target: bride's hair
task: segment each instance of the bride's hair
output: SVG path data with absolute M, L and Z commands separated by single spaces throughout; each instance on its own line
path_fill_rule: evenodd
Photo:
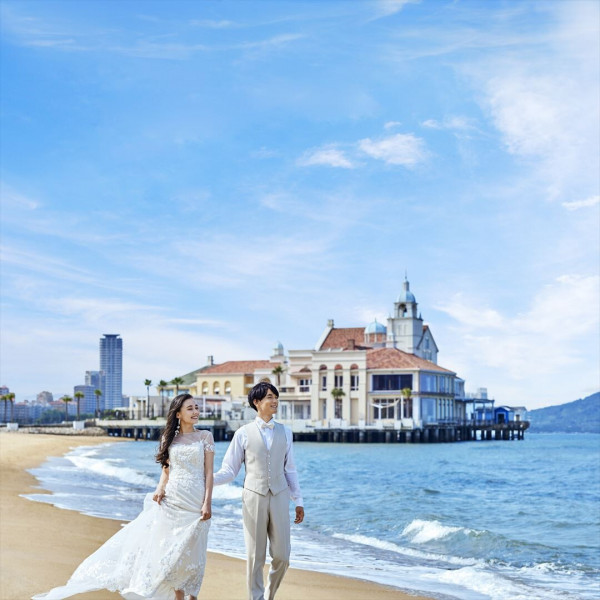
M 184 402 L 189 399 L 193 399 L 192 395 L 188 393 L 183 393 L 176 396 L 171 402 L 167 416 L 166 425 L 163 431 L 158 451 L 156 455 L 156 462 L 165 467 L 169 467 L 169 448 L 176 434 L 178 426 L 178 419 L 176 415 L 181 409 Z

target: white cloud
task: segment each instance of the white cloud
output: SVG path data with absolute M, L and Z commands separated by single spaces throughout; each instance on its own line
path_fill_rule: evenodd
M 402 123 L 398 121 L 389 121 L 384 124 L 384 129 L 389 130 L 387 129 L 392 129 L 396 127 L 401 126 Z
M 344 152 L 332 145 L 328 145 L 321 148 L 313 149 L 306 152 L 296 163 L 300 166 L 311 166 L 320 165 L 341 168 L 351 169 L 356 167 L 355 163 L 348 159 Z
M 599 290 L 600 278 L 596 275 L 566 275 L 545 286 L 532 298 L 529 310 L 508 316 L 493 308 L 475 304 L 461 295 L 456 295 L 448 302 L 436 307 L 454 320 L 450 334 L 455 340 L 451 354 L 465 371 L 458 373 L 469 378 L 470 372 L 487 373 L 500 396 L 508 396 L 508 389 L 521 389 L 521 395 L 539 393 L 539 384 L 562 373 L 555 394 L 561 394 L 565 402 L 576 397 L 575 385 L 595 385 L 598 380 L 598 369 L 594 357 L 597 347 L 600 299 Z M 486 385 L 485 381 L 478 381 L 476 385 Z
M 563 202 L 562 206 L 566 208 L 567 210 L 572 211 L 578 210 L 584 208 L 596 206 L 600 204 L 600 196 L 592 196 L 592 197 L 582 200 L 577 201 Z
M 598 60 L 598 4 L 590 2 L 549 3 L 545 8 L 551 12 L 556 25 L 549 35 L 541 36 L 527 46 L 523 44 L 518 54 L 505 52 L 501 55 L 491 55 L 477 64 L 464 65 L 464 70 L 482 93 L 481 102 L 501 136 L 501 140 L 506 151 L 528 167 L 541 192 L 550 200 L 558 199 L 574 191 L 583 195 L 597 190 L 599 153 L 598 134 L 600 127 Z
M 401 11 L 406 5 L 414 3 L 419 3 L 421 0 L 379 0 L 377 4 L 377 13 L 379 17 L 389 16 L 397 13 Z
M 39 201 L 26 196 L 18 192 L 4 182 L 0 182 L 0 194 L 3 210 L 5 210 L 9 207 L 20 209 L 24 208 L 30 211 L 35 210 L 41 206 Z
M 361 151 L 375 159 L 382 160 L 387 164 L 400 165 L 409 168 L 415 167 L 417 164 L 425 161 L 428 155 L 426 150 L 424 141 L 412 134 L 397 134 L 392 136 L 375 140 L 368 138 L 364 139 L 359 142 L 359 147 Z
M 421 123 L 422 126 L 427 128 L 440 130 L 444 129 L 453 130 L 469 130 L 476 129 L 472 119 L 462 116 L 450 116 L 452 117 L 447 117 L 440 121 L 433 119 L 429 119 Z

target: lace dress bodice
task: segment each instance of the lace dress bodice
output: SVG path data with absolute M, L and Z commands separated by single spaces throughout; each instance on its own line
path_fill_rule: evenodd
M 204 488 L 204 452 L 215 452 L 212 436 L 209 431 L 195 431 L 191 433 L 180 433 L 174 439 L 169 448 L 169 484 L 187 487 L 196 487 L 200 484 Z

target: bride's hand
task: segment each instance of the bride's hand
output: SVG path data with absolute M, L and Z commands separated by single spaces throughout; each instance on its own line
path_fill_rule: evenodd
M 202 507 L 201 510 L 201 520 L 208 520 L 210 519 L 212 514 L 211 511 L 211 506 L 210 504 L 205 502 Z
M 164 488 L 160 487 L 157 487 L 153 495 L 153 500 L 159 504 L 159 506 L 162 500 L 163 500 L 165 496 L 165 492 Z

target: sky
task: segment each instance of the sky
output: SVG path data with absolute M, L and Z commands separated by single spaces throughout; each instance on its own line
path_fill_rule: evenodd
M 209 354 L 217 361 L 268 358 L 279 340 L 287 350 L 313 348 L 330 318 L 337 327 L 358 327 L 388 318 L 406 275 L 439 349 L 438 363 L 466 380 L 467 392 L 484 386 L 497 403 L 537 408 L 571 401 L 600 390 L 599 9 L 596 0 L 489 1 L 438 0 L 332 1 L 45 1 L 7 0 L 0 4 L 0 156 L 2 273 L 0 380 L 23 401 L 46 389 L 58 397 L 84 382 L 85 371 L 99 369 L 98 339 L 105 333 L 120 333 L 124 346 L 124 394 L 145 395 L 144 379 L 169 380 L 204 365 Z

